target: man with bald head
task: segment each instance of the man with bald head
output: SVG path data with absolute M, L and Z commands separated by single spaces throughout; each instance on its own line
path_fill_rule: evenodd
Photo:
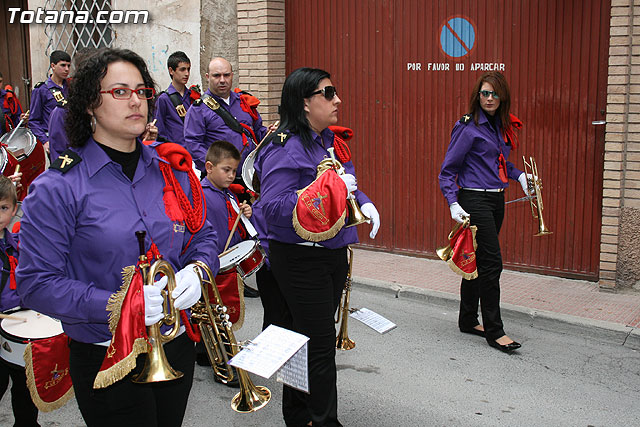
M 225 58 L 214 58 L 209 63 L 208 72 L 205 76 L 208 81 L 209 87 L 200 100 L 195 101 L 191 108 L 187 112 L 185 119 L 184 133 L 185 145 L 199 169 L 206 175 L 205 164 L 207 150 L 214 141 L 223 140 L 232 143 L 241 153 L 241 161 L 237 171 L 237 177 L 236 182 L 242 183 L 241 176 L 242 165 L 244 160 L 266 133 L 266 129 L 262 124 L 262 119 L 256 109 L 259 100 L 247 93 L 233 91 L 233 72 L 231 64 Z

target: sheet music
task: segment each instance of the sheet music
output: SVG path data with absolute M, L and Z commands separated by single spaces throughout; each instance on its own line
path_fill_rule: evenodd
M 308 346 L 306 342 L 296 353 L 293 357 L 291 357 L 277 373 L 276 380 L 296 389 L 309 394 L 308 363 Z
M 360 321 L 378 332 L 383 334 L 395 328 L 397 324 L 395 324 L 384 317 L 375 312 L 366 308 L 361 308 L 351 313 L 350 312 L 350 317 Z
M 269 378 L 302 347 L 305 345 L 309 338 L 303 335 L 274 325 L 270 325 L 247 346 L 241 350 L 238 354 L 229 361 L 229 364 L 238 368 L 248 371 L 265 378 Z

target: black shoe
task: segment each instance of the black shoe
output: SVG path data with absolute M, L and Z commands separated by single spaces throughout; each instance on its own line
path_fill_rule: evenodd
M 520 348 L 521 348 L 521 344 L 517 342 L 514 341 L 508 344 L 502 345 L 497 342 L 498 341 L 493 340 L 489 340 L 487 341 L 489 345 L 489 346 L 493 347 L 502 351 L 502 352 L 509 353 Z
M 460 328 L 460 332 L 470 334 L 476 335 L 481 337 L 485 337 L 485 331 L 483 330 L 479 330 L 475 328 Z
M 250 287 L 245 284 L 244 289 L 244 297 L 251 298 L 257 298 L 260 296 L 259 291 Z
M 196 356 L 196 361 L 197 365 L 202 366 L 211 366 L 211 364 L 208 356 L 207 353 L 197 353 Z
M 237 374 L 237 373 L 234 369 L 234 378 L 229 382 L 223 380 L 216 375 L 214 373 L 214 381 L 221 384 L 228 386 L 226 387 L 235 388 L 239 388 L 239 382 Z

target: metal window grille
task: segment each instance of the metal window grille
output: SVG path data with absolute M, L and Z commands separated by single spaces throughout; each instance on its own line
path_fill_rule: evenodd
M 111 47 L 114 39 L 114 32 L 111 24 L 95 23 L 97 13 L 101 11 L 111 12 L 112 0 L 46 0 L 45 10 L 71 11 L 75 15 L 79 12 L 90 15 L 89 21 L 95 21 L 84 24 L 69 22 L 69 19 L 63 19 L 63 23 L 46 24 L 44 29 L 48 42 L 45 53 L 48 57 L 53 50 L 63 50 L 73 56 L 77 50 L 86 47 L 94 48 Z

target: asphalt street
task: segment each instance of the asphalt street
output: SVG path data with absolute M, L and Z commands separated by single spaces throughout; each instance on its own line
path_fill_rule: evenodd
M 337 353 L 339 408 L 340 421 L 346 426 L 620 426 L 640 425 L 640 407 L 636 402 L 640 391 L 640 355 L 638 351 L 602 340 L 588 329 L 567 331 L 548 324 L 545 329 L 533 327 L 521 317 L 505 315 L 506 332 L 524 345 L 520 351 L 507 355 L 489 347 L 483 338 L 459 333 L 457 329 L 457 311 L 451 304 L 438 305 L 415 298 L 396 298 L 395 294 L 355 285 L 351 300 L 354 307 L 366 307 L 383 315 L 399 326 L 383 336 L 352 318 L 349 323 L 349 335 L 356 343 L 356 349 Z M 229 407 L 236 390 L 214 383 L 210 369 L 197 366 L 194 384 L 183 426 L 284 426 L 281 415 L 281 386 L 274 378 L 267 380 L 252 375 L 255 384 L 267 386 L 274 395 L 266 407 L 254 413 L 238 414 Z M 74 400 L 60 410 L 40 414 L 39 420 L 42 426 L 79 426 L 84 425 Z M 247 313 L 244 327 L 236 334 L 239 340 L 255 337 L 259 333 L 262 311 L 259 299 L 246 299 Z M 8 391 L 0 403 L 0 426 L 13 425 Z

